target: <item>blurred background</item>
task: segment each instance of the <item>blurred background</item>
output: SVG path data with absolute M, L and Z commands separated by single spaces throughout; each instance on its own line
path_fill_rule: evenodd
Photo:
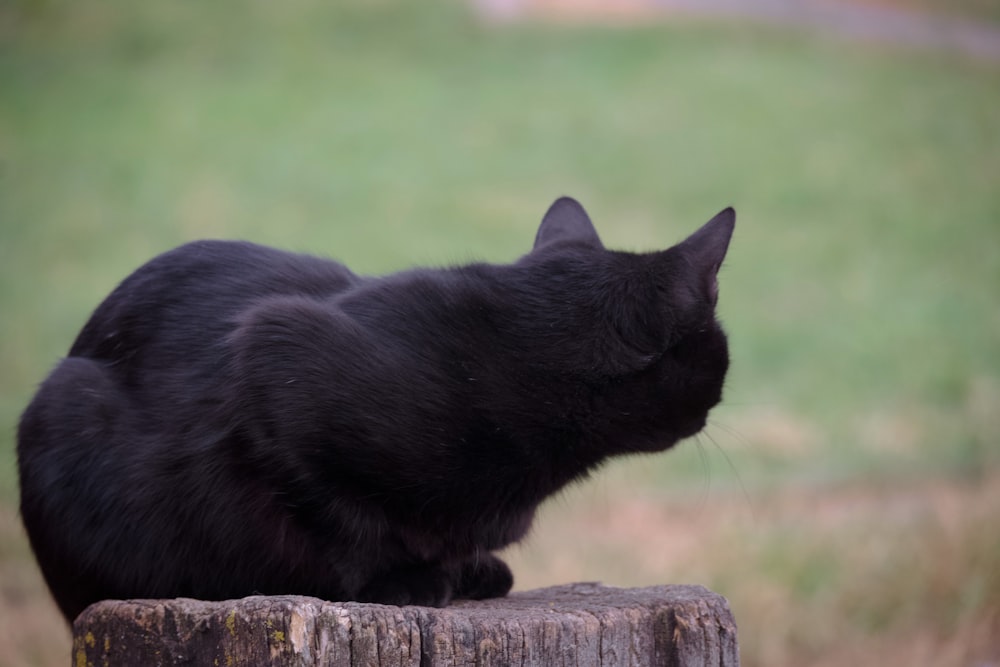
M 127 273 L 155 254 L 196 237 L 238 238 L 335 257 L 362 273 L 479 260 L 509 262 L 529 249 L 537 223 L 553 198 L 568 193 L 585 203 L 608 247 L 650 251 L 672 245 L 728 204 L 738 210 L 737 230 L 721 275 L 720 315 L 730 334 L 733 363 L 725 400 L 705 432 L 664 455 L 617 462 L 547 505 L 526 544 L 507 550 L 520 589 L 588 579 L 622 586 L 701 583 L 730 599 L 737 620 L 744 665 L 1000 665 L 1000 3 L 995 0 L 889 0 L 841 3 L 499 0 L 470 3 L 454 0 L 131 2 L 123 0 L 0 0 L 0 666 L 68 664 L 70 636 L 41 582 L 17 515 L 14 433 L 17 420 L 37 384 L 68 347 L 93 308 Z

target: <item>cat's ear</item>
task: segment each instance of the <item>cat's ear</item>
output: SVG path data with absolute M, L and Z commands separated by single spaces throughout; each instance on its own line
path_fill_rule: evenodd
M 544 216 L 537 233 L 533 248 L 537 249 L 548 244 L 558 242 L 571 242 L 582 243 L 599 248 L 603 248 L 601 241 L 588 215 L 580 203 L 569 197 L 561 197 L 552 204 Z
M 706 293 L 713 304 L 717 301 L 718 293 L 717 273 L 725 257 L 734 228 L 736 215 L 733 208 L 729 207 L 719 213 L 690 236 L 678 246 L 687 258 L 690 265 L 695 272 L 699 285 Z

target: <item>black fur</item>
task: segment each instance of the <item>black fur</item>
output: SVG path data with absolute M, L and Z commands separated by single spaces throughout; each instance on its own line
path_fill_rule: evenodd
M 443 606 L 452 599 L 503 596 L 513 583 L 509 568 L 491 552 L 524 537 L 539 503 L 610 456 L 663 450 L 702 429 L 708 412 L 720 399 L 728 361 L 726 339 L 714 316 L 717 272 L 732 233 L 735 214 L 728 208 L 683 243 L 660 253 L 632 254 L 605 250 L 581 205 L 563 197 L 545 214 L 533 251 L 512 264 L 412 270 L 384 277 L 358 277 L 339 263 L 239 242 L 197 241 L 159 256 L 132 274 L 100 305 L 22 416 L 17 439 L 22 517 L 44 576 L 64 615 L 70 621 L 90 603 L 107 598 L 233 598 L 254 594 L 309 594 L 326 599 Z

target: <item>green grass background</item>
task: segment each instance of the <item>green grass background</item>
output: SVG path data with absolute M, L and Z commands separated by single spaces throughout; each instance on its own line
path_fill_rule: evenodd
M 1000 66 L 952 56 L 741 25 L 689 22 L 622 28 L 482 24 L 458 3 L 337 2 L 147 3 L 51 0 L 0 4 L 0 503 L 16 504 L 14 434 L 17 418 L 39 381 L 65 351 L 93 308 L 127 273 L 158 252 L 201 237 L 239 238 L 336 257 L 362 273 L 474 260 L 511 261 L 529 248 L 539 218 L 554 197 L 570 193 L 585 203 L 608 246 L 647 251 L 672 245 L 727 204 L 738 210 L 737 230 L 721 278 L 720 315 L 730 334 L 733 364 L 725 400 L 699 444 L 614 468 L 631 483 L 658 488 L 755 488 L 908 478 L 983 478 L 1000 464 Z
M 632 29 L 517 27 L 491 30 L 454 5 L 339 4 L 336 8 L 303 0 L 289 4 L 56 2 L 7 11 L 0 74 L 0 306 L 2 315 L 0 497 L 14 499 L 11 431 L 34 386 L 65 350 L 93 307 L 128 272 L 156 253 L 199 237 L 236 237 L 334 256 L 365 273 L 478 259 L 509 261 L 529 247 L 534 227 L 550 200 L 566 192 L 584 201 L 610 247 L 658 249 L 678 240 L 725 205 L 736 205 L 739 225 L 722 278 L 721 316 L 730 331 L 734 363 L 725 406 L 717 411 L 715 438 L 741 471 L 775 466 L 740 435 L 740 418 L 760 407 L 798 428 L 801 455 L 780 476 L 975 470 L 996 462 L 1000 366 L 1000 78 L 996 67 L 914 51 L 893 52 L 804 35 L 694 24 Z M 657 473 L 689 465 L 665 456 Z M 876 442 L 896 428 L 903 442 Z

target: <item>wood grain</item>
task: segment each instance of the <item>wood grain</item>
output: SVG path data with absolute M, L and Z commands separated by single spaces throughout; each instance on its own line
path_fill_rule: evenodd
M 444 609 L 327 602 L 310 597 L 284 596 L 210 602 L 189 599 L 104 601 L 91 606 L 74 622 L 74 663 L 76 667 L 128 665 L 186 665 L 196 667 L 267 665 L 286 667 L 381 667 L 508 666 L 612 666 L 733 667 L 739 664 L 735 622 L 725 599 L 700 586 L 665 586 L 625 589 L 582 583 L 516 593 L 504 598 L 474 602 L 461 600 Z

